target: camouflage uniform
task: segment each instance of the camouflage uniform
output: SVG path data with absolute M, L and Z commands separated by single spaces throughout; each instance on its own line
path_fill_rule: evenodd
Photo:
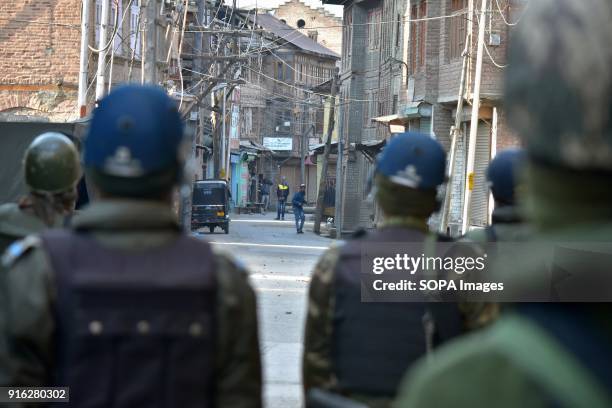
M 332 355 L 333 322 L 334 316 L 334 289 L 335 271 L 340 255 L 340 246 L 336 246 L 329 249 L 322 255 L 314 269 L 309 289 L 308 306 L 305 330 L 303 362 L 303 384 L 306 394 L 310 389 L 319 388 L 338 393 L 338 380 L 333 370 Z M 393 398 L 379 398 L 367 395 L 349 394 L 349 398 L 364 403 L 373 408 L 389 408 Z
M 612 38 L 612 6 L 608 0 L 573 1 L 569 0 L 542 0 L 530 3 L 511 44 L 505 84 L 508 117 L 524 139 L 529 157 L 524 205 L 528 218 L 534 225 L 533 241 L 570 243 L 588 248 L 564 259 L 578 272 L 588 273 L 595 265 L 594 257 L 607 259 L 606 268 L 610 263 L 612 224 L 612 194 L 609 188 L 612 171 L 612 125 L 610 118 L 612 103 L 612 49 L 608 46 Z M 609 319 L 611 308 L 610 303 L 520 303 L 514 305 L 491 327 L 449 345 L 411 371 L 400 388 L 396 408 L 461 406 L 478 407 L 607 407 L 612 406 L 612 326 Z M 546 271 L 541 270 L 542 260 L 550 261 L 542 251 L 531 250 L 511 259 L 502 259 L 507 265 L 497 265 L 492 272 L 500 274 L 527 293 L 534 289 Z M 597 249 L 592 243 L 605 244 L 605 250 Z
M 361 232 L 352 240 L 340 246 L 329 249 L 320 259 L 314 271 L 310 285 L 304 344 L 303 375 L 305 393 L 315 389 L 322 389 L 341 394 L 372 407 L 389 407 L 403 370 L 426 353 L 433 343 L 435 325 L 427 324 L 427 317 L 449 316 L 446 307 L 433 311 L 418 294 L 411 298 L 411 302 L 363 302 L 361 295 L 363 287 L 360 278 L 364 250 L 374 243 L 399 244 L 415 244 L 409 249 L 420 254 L 437 241 L 436 237 L 428 232 L 427 220 L 437 208 L 436 188 L 444 182 L 445 154 L 441 145 L 427 134 L 408 133 L 394 136 L 376 162 L 376 199 L 386 218 L 381 227 L 370 233 Z M 457 334 L 459 323 L 453 327 L 449 324 L 440 326 L 439 340 L 444 340 Z M 453 319 L 447 320 L 457 322 L 457 309 L 452 305 Z
M 8 318 L 5 336 L 14 344 L 18 344 L 23 352 L 10 354 L 3 357 L 11 360 L 13 370 L 9 371 L 7 366 L 0 366 L 0 373 L 10 379 L 6 383 L 34 386 L 42 386 L 51 375 L 53 368 L 56 288 L 48 256 L 35 240 L 30 240 L 14 263 L 4 282 L 4 288 L 10 295 L 0 309 L 0 313 Z M 261 407 L 261 373 L 255 295 L 248 281 L 247 272 L 226 255 L 216 254 L 214 259 L 219 293 L 217 311 L 218 331 L 215 374 L 216 382 L 216 407 Z M 86 229 L 101 245 L 132 251 L 137 251 L 165 246 L 175 241 L 181 232 L 175 218 L 167 205 L 152 202 L 123 200 L 97 202 L 74 218 L 74 229 Z

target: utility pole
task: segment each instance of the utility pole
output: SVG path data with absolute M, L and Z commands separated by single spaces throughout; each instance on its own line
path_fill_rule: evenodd
M 79 116 L 82 118 L 86 116 L 87 112 L 87 85 L 89 65 L 88 62 L 89 34 L 89 26 L 90 8 L 91 0 L 82 0 L 81 42 L 80 53 L 80 64 L 78 90 L 78 98 Z
M 156 65 L 157 57 L 157 51 L 156 47 L 157 43 L 157 17 L 158 13 L 157 6 L 157 0 L 147 0 L 147 5 L 145 11 L 145 36 L 145 47 L 143 59 L 143 79 L 145 83 L 152 84 L 157 84 L 157 69 Z
M 107 44 L 107 37 L 110 3 L 109 5 L 110 0 L 102 0 L 99 41 L 98 46 L 99 51 L 98 56 L 96 91 L 96 101 L 98 101 L 104 97 L 105 93 L 105 71 L 107 52 L 106 46 Z
M 225 152 L 227 132 L 226 131 L 226 110 L 227 88 L 227 83 L 223 88 L 222 114 L 222 133 L 220 141 L 221 148 L 220 157 L 220 168 L 224 170 L 220 172 L 220 177 L 227 178 L 227 174 L 224 174 L 226 166 L 225 165 Z
M 335 68 L 333 79 L 332 77 L 331 92 L 330 113 L 322 164 L 322 168 L 317 195 L 317 199 L 315 211 L 314 231 L 316 234 L 320 234 L 320 225 L 323 214 L 324 198 L 324 190 L 327 177 L 328 162 L 331 146 L 331 140 L 335 123 L 335 107 L 336 103 L 335 99 L 337 94 L 338 82 L 338 68 Z
M 462 218 L 462 226 L 461 233 L 466 234 L 469 223 L 469 218 L 471 203 L 471 194 L 473 189 L 476 142 L 478 126 L 478 121 L 480 102 L 480 90 L 482 69 L 484 45 L 485 23 L 487 8 L 487 0 L 482 0 L 479 28 L 476 67 L 473 99 L 468 150 L 466 171 L 465 175 L 466 179 L 464 195 Z
M 456 151 L 458 140 L 463 137 L 461 129 L 461 121 L 463 110 L 465 87 L 467 75 L 466 71 L 468 67 L 469 50 L 470 39 L 472 35 L 471 31 L 467 31 L 465 45 L 462 55 L 463 57 L 460 84 L 454 125 L 451 129 L 451 144 L 450 148 L 447 172 L 447 182 L 441 217 L 440 227 L 439 229 L 441 233 L 445 234 L 448 227 L 449 216 L 450 212 L 450 207 L 453 185 L 453 180 L 455 172 L 456 156 Z
M 304 114 L 300 112 L 298 107 L 296 106 L 295 110 L 295 114 L 296 120 L 299 124 L 300 134 L 300 143 L 299 147 L 300 155 L 300 183 L 303 184 L 305 183 L 305 157 L 304 159 L 305 151 L 305 143 L 304 138 L 306 133 L 304 130 Z
M 344 155 L 344 138 L 343 134 L 344 128 L 344 120 L 345 110 L 339 104 L 339 121 L 337 153 L 336 174 L 335 206 L 334 222 L 336 230 L 336 239 L 341 239 L 342 235 L 343 221 L 343 177 Z

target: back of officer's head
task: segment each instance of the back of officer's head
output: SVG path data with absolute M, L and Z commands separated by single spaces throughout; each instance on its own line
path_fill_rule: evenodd
M 148 86 L 125 86 L 115 90 L 100 102 L 94 112 L 89 132 L 84 145 L 84 163 L 88 175 L 100 192 L 106 196 L 131 198 L 156 199 L 167 197 L 179 180 L 183 162 L 183 126 L 174 101 L 160 88 Z
M 378 159 L 375 172 L 376 200 L 386 215 L 401 216 L 428 217 L 439 208 L 436 197 L 438 188 L 444 181 L 446 160 L 444 151 L 440 143 L 428 135 L 417 133 L 403 133 L 393 137 L 383 150 Z
M 523 149 L 509 149 L 499 152 L 487 167 L 487 180 L 497 206 L 510 206 L 515 204 L 517 188 L 521 179 L 521 173 L 525 160 L 525 155 Z

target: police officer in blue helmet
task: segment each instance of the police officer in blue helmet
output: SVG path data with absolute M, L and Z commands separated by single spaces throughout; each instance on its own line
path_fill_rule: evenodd
M 435 243 L 438 237 L 428 231 L 428 219 L 438 208 L 437 189 L 445 180 L 445 153 L 441 145 L 431 136 L 417 133 L 404 133 L 393 137 L 378 158 L 374 178 L 375 198 L 383 213 L 384 220 L 375 231 L 359 234 L 344 244 L 330 249 L 321 257 L 314 271 L 310 285 L 303 360 L 303 373 L 305 392 L 312 395 L 322 389 L 346 396 L 372 407 L 389 407 L 404 370 L 427 352 L 427 348 L 459 333 L 461 329 L 458 311 L 454 305 L 436 312 L 436 316 L 446 315 L 443 320 L 444 326 L 424 325 L 424 320 L 429 321 L 430 307 L 420 299 L 402 303 L 384 302 L 365 303 L 361 301 L 362 286 L 360 279 L 364 250 L 375 251 L 382 247 L 417 257 L 423 255 L 426 240 Z
M 530 227 L 525 221 L 519 204 L 522 181 L 526 163 L 526 155 L 523 149 L 517 148 L 509 148 L 498 153 L 488 166 L 486 175 L 489 187 L 493 196 L 495 205 L 492 215 L 491 224 L 482 230 L 473 230 L 466 235 L 467 239 L 477 242 L 520 241 L 526 238 L 530 233 Z
M 87 175 L 99 198 L 74 219 L 71 230 L 51 231 L 29 240 L 14 262 L 4 281 L 9 298 L 0 311 L 11 317 L 8 330 L 10 368 L 2 366 L 9 379 L 8 385 L 33 386 L 69 385 L 71 403 L 75 406 L 104 407 L 158 406 L 163 407 L 261 407 L 261 375 L 255 297 L 244 269 L 227 256 L 216 253 L 208 243 L 183 234 L 172 210 L 172 193 L 180 177 L 182 166 L 183 126 L 174 102 L 160 88 L 126 85 L 102 100 L 93 114 L 90 130 L 85 142 L 84 162 Z

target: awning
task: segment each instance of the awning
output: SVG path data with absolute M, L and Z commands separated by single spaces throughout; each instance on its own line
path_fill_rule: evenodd
M 370 119 L 374 122 L 377 122 L 387 124 L 391 133 L 401 133 L 405 131 L 405 126 L 407 119 L 399 116 L 397 113 L 392 115 L 387 115 L 378 117 Z
M 264 146 L 256 142 L 249 140 L 240 140 L 240 150 L 245 151 L 251 153 L 262 153 L 269 152 L 271 153 L 272 151 Z
M 319 144 L 314 146 L 314 147 L 309 149 L 311 155 L 317 155 L 322 154 L 324 153 L 325 143 L 321 144 Z M 337 148 L 338 142 L 332 142 L 330 145 L 330 154 L 337 154 Z
M 370 162 L 374 162 L 377 156 L 386 144 L 386 138 L 381 140 L 373 140 L 355 144 L 355 150 L 361 152 Z
M 408 103 L 400 107 L 399 111 L 398 116 L 403 119 L 415 119 L 423 117 L 431 117 L 432 113 L 432 105 L 426 102 L 422 101 L 417 101 Z

